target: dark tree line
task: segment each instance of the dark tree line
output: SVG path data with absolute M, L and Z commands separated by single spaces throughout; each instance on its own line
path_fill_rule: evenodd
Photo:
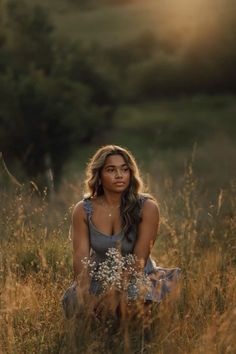
M 55 37 L 51 21 L 44 9 L 38 6 L 31 7 L 17 0 L 13 0 L 8 3 L 6 15 L 0 42 L 0 150 L 7 162 L 19 161 L 27 176 L 36 180 L 40 180 L 42 184 L 46 183 L 45 177 L 49 169 L 54 173 L 56 183 L 59 181 L 63 165 L 75 148 L 83 144 L 87 144 L 98 134 L 112 125 L 112 117 L 117 105 L 116 93 L 111 89 L 112 85 L 111 79 L 103 73 L 98 71 L 90 59 L 91 53 L 78 45 L 74 45 Z
M 103 132 L 116 127 L 114 113 L 121 104 L 135 104 L 150 101 L 155 101 L 162 96 L 171 97 L 201 94 L 236 93 L 236 48 L 235 41 L 236 29 L 235 14 L 230 12 L 230 7 L 226 7 L 225 24 L 214 38 L 189 45 L 179 59 L 179 49 L 174 38 L 168 42 L 148 31 L 131 40 L 115 43 L 109 47 L 101 47 L 95 44 L 71 41 L 68 37 L 62 38 L 57 35 L 47 10 L 39 6 L 32 6 L 22 0 L 7 0 L 5 9 L 0 14 L 0 149 L 7 164 L 19 163 L 26 176 L 45 185 L 49 170 L 53 173 L 57 185 L 59 181 L 64 164 L 74 151 L 83 145 L 87 145 L 102 136 Z M 132 132 L 141 136 L 158 136 L 158 146 L 164 148 L 171 145 L 182 146 L 195 140 L 196 136 L 204 139 L 205 133 L 196 133 L 199 125 L 191 118 L 189 122 L 164 119 L 151 123 L 147 116 L 146 123 L 132 125 Z M 234 112 L 229 123 L 229 134 L 235 136 Z M 221 125 L 221 116 L 217 121 L 217 126 Z M 128 128 L 124 133 L 130 135 Z M 115 0 L 106 3 L 115 4 Z

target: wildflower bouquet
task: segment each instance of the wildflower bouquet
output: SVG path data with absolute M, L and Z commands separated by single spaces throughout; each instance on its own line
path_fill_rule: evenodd
M 138 271 L 135 265 L 137 258 L 134 254 L 130 254 L 122 256 L 118 249 L 114 248 L 109 248 L 106 253 L 106 257 L 104 261 L 98 263 L 90 259 L 86 258 L 82 261 L 84 265 L 89 271 L 90 276 L 101 284 L 103 294 L 104 293 L 112 289 L 122 292 L 122 291 L 126 291 L 129 299 L 137 299 L 137 298 L 141 291 L 149 291 L 151 284 L 151 282 L 147 275 L 142 271 Z

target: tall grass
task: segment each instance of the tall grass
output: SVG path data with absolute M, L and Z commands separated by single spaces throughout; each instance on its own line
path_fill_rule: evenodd
M 46 193 L 40 195 L 26 187 L 1 191 L 1 222 L 0 226 L 1 238 L 0 275 L 1 290 L 0 299 L 0 347 L 3 353 L 159 353 L 235 353 L 236 293 L 236 244 L 235 240 L 236 222 L 236 182 L 232 181 L 228 190 L 220 190 L 213 201 L 208 199 L 207 194 L 203 194 L 194 175 L 191 165 L 189 165 L 180 188 L 174 190 L 167 180 L 163 187 L 165 197 L 160 200 L 161 218 L 161 227 L 154 251 L 158 264 L 162 266 L 181 266 L 182 275 L 178 288 L 157 307 L 153 306 L 148 327 L 143 322 L 144 315 L 137 310 L 134 316 L 131 311 L 120 324 L 109 318 L 101 323 L 96 321 L 88 314 L 89 304 L 88 302 L 74 320 L 64 320 L 60 304 L 60 300 L 64 290 L 70 285 L 72 276 L 71 255 L 71 242 L 68 236 L 71 208 L 81 196 L 81 191 L 65 182 L 58 194 L 48 199 Z

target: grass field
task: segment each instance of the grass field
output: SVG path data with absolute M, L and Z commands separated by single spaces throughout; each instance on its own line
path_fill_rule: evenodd
M 160 99 L 154 102 L 122 103 L 115 115 L 113 128 L 92 141 L 90 145 L 81 147 L 64 166 L 63 177 L 59 190 L 51 196 L 41 193 L 31 183 L 16 187 L 0 169 L 0 321 L 0 353 L 8 354 L 35 353 L 39 354 L 50 353 L 95 353 L 208 354 L 236 354 L 235 334 L 236 328 L 236 234 L 235 108 L 235 96 L 221 96 L 207 96 L 179 97 L 175 99 Z M 81 177 L 87 160 L 98 146 L 108 143 L 118 144 L 129 148 L 136 156 L 146 183 L 159 201 L 161 214 L 161 226 L 153 252 L 158 264 L 165 267 L 178 266 L 183 270 L 177 291 L 163 301 L 159 307 L 152 307 L 152 321 L 144 328 L 142 313 L 138 312 L 133 318 L 127 317 L 119 327 L 111 321 L 96 324 L 88 315 L 88 303 L 75 320 L 66 321 L 63 317 L 61 306 L 61 298 L 65 289 L 72 283 L 72 248 L 69 232 L 71 214 L 73 206 L 83 195 Z M 111 46 L 128 41 L 150 30 L 168 42 L 168 38 L 175 38 L 175 44 L 187 45 L 189 39 L 194 37 L 191 13 L 185 16 L 186 26 L 173 37 L 177 22 L 168 28 L 158 8 L 163 1 L 142 1 L 124 6 L 104 6 L 81 10 L 75 4 L 68 6 L 64 1 L 52 2 L 46 0 L 41 3 L 47 7 L 55 23 L 57 33 L 73 40 L 81 39 L 90 43 L 95 42 L 103 46 Z M 135 74 L 131 89 L 135 90 Z M 175 17 L 174 7 L 171 19 Z M 204 22 L 210 19 L 205 15 Z
M 151 353 L 155 354 L 212 353 L 235 353 L 236 283 L 235 233 L 236 229 L 236 183 L 232 180 L 229 188 L 216 193 L 214 201 L 208 199 L 207 194 L 202 192 L 189 164 L 184 176 L 182 185 L 176 190 L 166 179 L 160 200 L 161 226 L 154 252 L 160 266 L 181 266 L 182 276 L 177 292 L 163 301 L 158 310 L 154 307 L 152 311 L 152 323 L 149 331 L 143 328 L 141 315 L 125 321 L 120 327 L 115 328 L 112 322 L 97 324 L 89 319 L 85 308 L 76 320 L 64 321 L 60 305 L 60 300 L 65 288 L 70 285 L 72 277 L 71 254 L 71 242 L 68 237 L 71 211 L 72 205 L 81 198 L 82 192 L 80 183 L 73 185 L 65 181 L 59 192 L 48 200 L 45 195 L 39 196 L 28 187 L 8 190 L 1 186 L 1 231 L 0 280 L 1 284 L 0 305 L 0 345 L 2 353 L 124 353 Z M 152 190 L 158 190 L 158 186 L 152 185 Z

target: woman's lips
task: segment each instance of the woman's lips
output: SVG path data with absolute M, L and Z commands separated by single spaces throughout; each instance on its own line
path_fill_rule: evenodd
M 113 184 L 118 185 L 125 185 L 125 183 L 123 182 L 116 182 Z

